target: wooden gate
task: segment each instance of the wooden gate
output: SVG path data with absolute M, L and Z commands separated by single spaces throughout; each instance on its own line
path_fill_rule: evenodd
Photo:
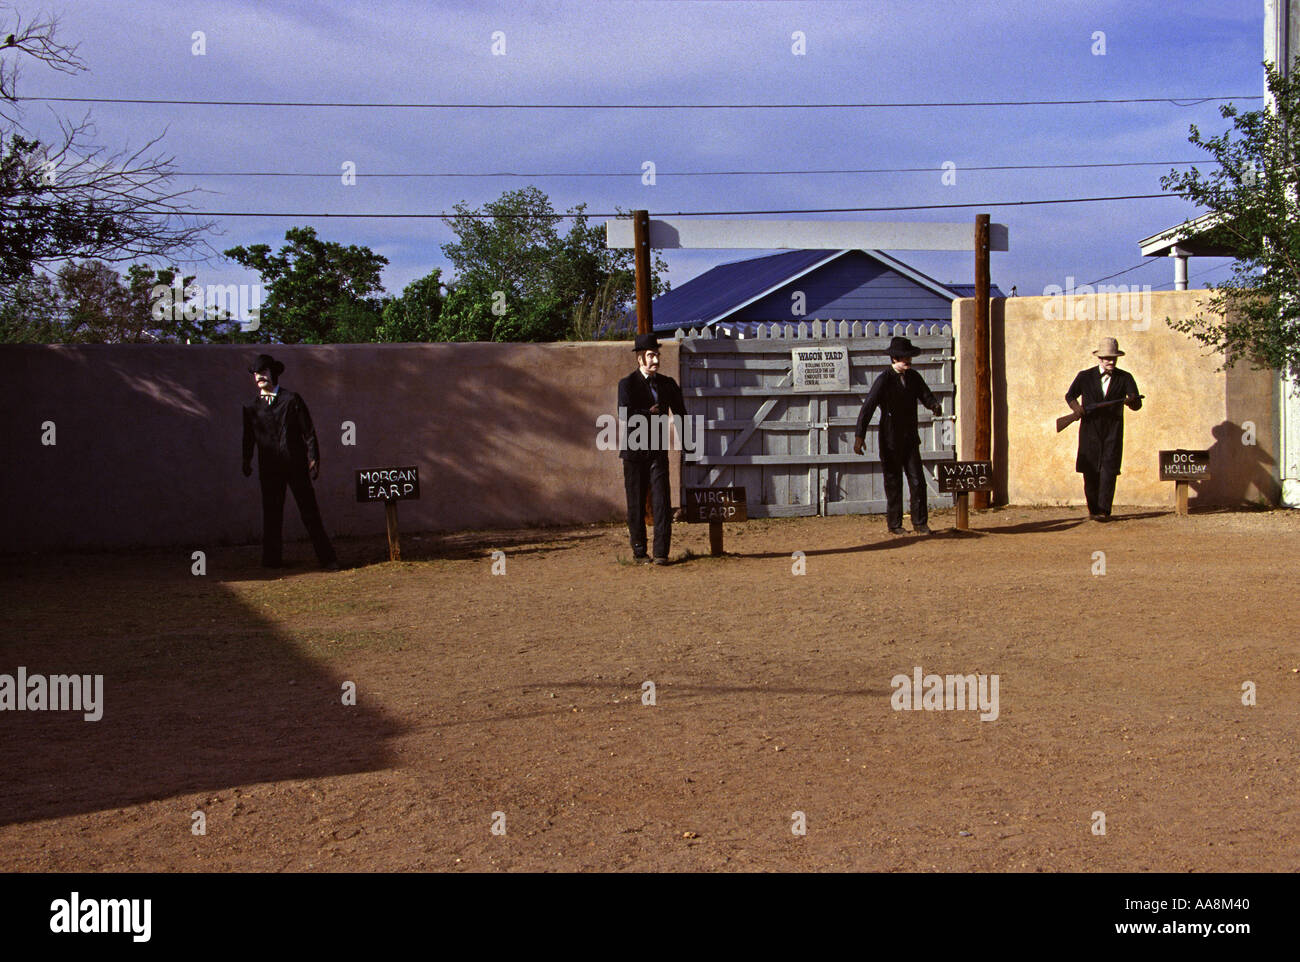
M 886 504 L 877 435 L 878 413 L 867 431 L 865 457 L 853 453 L 854 428 L 864 398 L 876 376 L 891 363 L 885 351 L 892 335 L 907 336 L 922 353 L 913 361 L 944 409 L 940 418 L 918 407 L 922 457 L 932 506 L 950 505 L 952 496 L 938 494 L 932 462 L 954 458 L 953 342 L 950 323 L 821 321 L 808 323 L 759 325 L 756 337 L 716 337 L 711 330 L 678 332 L 683 393 L 689 414 L 704 416 L 703 452 L 684 459 L 681 486 L 745 486 L 750 518 L 885 512 Z M 812 391 L 793 387 L 792 349 L 811 346 L 842 346 L 849 350 L 849 387 L 847 391 Z

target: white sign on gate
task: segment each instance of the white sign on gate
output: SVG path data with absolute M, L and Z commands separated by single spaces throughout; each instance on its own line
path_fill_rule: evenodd
M 806 392 L 827 391 L 845 391 L 849 389 L 849 353 L 846 347 L 832 344 L 821 346 L 792 348 L 793 390 Z

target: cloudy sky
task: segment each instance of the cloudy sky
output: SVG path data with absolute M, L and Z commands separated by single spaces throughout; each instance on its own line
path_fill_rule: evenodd
M 217 249 L 263 242 L 278 248 L 288 227 L 311 224 L 324 239 L 368 246 L 390 260 L 383 281 L 391 293 L 446 262 L 439 248 L 454 236 L 439 219 L 311 218 L 307 214 L 440 214 L 459 201 L 478 207 L 508 190 L 535 184 L 563 211 L 582 203 L 594 214 L 644 207 L 652 213 L 918 206 L 928 209 L 834 215 L 869 220 L 972 221 L 979 210 L 1010 226 L 1010 252 L 993 254 L 993 282 L 1035 295 L 1048 286 L 1090 282 L 1143 263 L 1136 241 L 1197 212 L 1178 198 L 999 207 L 1006 202 L 1158 193 L 1171 163 L 1206 160 L 1186 139 L 1190 123 L 1208 134 L 1228 129 L 1215 97 L 1258 110 L 1262 88 L 1263 0 L 943 0 L 760 0 L 603 0 L 599 2 L 188 2 L 184 0 L 71 0 L 39 5 L 9 1 L 27 20 L 38 9 L 60 16 L 60 40 L 76 43 L 89 71 L 71 77 L 27 65 L 18 92 L 29 97 L 356 104 L 360 107 L 25 102 L 24 123 L 48 133 L 56 115 L 91 113 L 103 145 L 138 145 L 160 132 L 184 184 L 202 188 L 194 209 L 267 216 L 218 218 Z M 973 281 L 970 254 L 905 252 L 897 256 L 943 282 Z M 678 284 L 719 263 L 761 251 L 666 251 L 672 282 Z M 974 101 L 1140 100 L 1160 102 L 997 106 L 846 106 L 743 109 L 734 105 L 953 104 Z M 1172 287 L 1172 264 L 1152 259 L 1110 282 Z M 200 268 L 200 282 L 256 281 L 237 265 L 218 260 Z M 1192 261 L 1192 287 L 1225 278 L 1227 262 Z M 343 164 L 355 163 L 356 184 L 342 184 Z M 655 164 L 655 184 L 641 183 L 645 162 Z M 944 183 L 944 164 L 955 165 L 955 183 Z

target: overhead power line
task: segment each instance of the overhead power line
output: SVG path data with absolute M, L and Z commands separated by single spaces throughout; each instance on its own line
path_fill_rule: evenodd
M 1007 207 L 1041 205 L 1056 205 L 1146 199 L 1181 199 L 1177 194 L 1141 194 L 1094 197 L 951 204 L 930 204 L 869 207 L 691 211 L 651 212 L 653 217 L 718 216 L 742 217 L 787 214 L 834 214 Z M 474 212 L 408 213 L 386 213 L 247 211 L 185 211 L 186 216 L 215 217 L 245 217 L 363 219 L 429 219 L 518 217 L 533 217 L 533 214 L 499 215 Z M 592 212 L 546 215 L 547 219 L 566 220 L 581 216 L 591 219 L 629 217 L 628 210 L 610 213 Z
M 508 102 L 504 103 L 430 102 L 364 102 L 217 100 L 159 98 L 119 98 L 22 96 L 16 100 L 69 103 L 198 106 L 302 108 L 406 109 L 545 110 L 773 110 L 840 109 L 1006 107 L 1162 103 L 1185 107 L 1211 102 L 1241 100 L 1262 100 L 1262 95 L 1237 96 L 1112 98 L 1000 101 L 789 103 L 675 103 L 657 104 L 635 103 L 561 103 L 551 104 Z
M 639 168 L 635 170 L 590 172 L 518 172 L 510 171 L 476 172 L 377 172 L 356 171 L 357 178 L 488 178 L 507 177 L 530 178 L 593 178 L 642 177 L 643 173 Z M 842 175 L 896 173 L 939 173 L 942 167 L 827 169 L 683 171 L 657 170 L 656 177 L 674 177 Z M 1205 161 L 1152 161 L 1146 162 L 1075 163 L 1018 165 L 986 165 L 956 166 L 958 171 L 1042 170 L 1091 169 L 1154 166 L 1189 166 Z M 340 171 L 321 172 L 255 171 L 177 171 L 176 176 L 207 177 L 274 177 L 297 178 L 339 178 Z

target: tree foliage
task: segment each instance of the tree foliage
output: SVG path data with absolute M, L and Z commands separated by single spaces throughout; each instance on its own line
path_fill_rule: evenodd
M 277 254 L 264 244 L 228 249 L 226 256 L 259 274 L 264 288 L 259 331 L 265 339 L 286 343 L 355 343 L 375 341 L 381 327 L 383 310 L 381 272 L 388 260 L 365 247 L 320 240 L 311 226 L 288 229 L 285 244 Z
M 1300 168 L 1300 81 L 1282 78 L 1271 64 L 1264 64 L 1275 109 L 1242 113 L 1231 103 L 1220 108 L 1221 116 L 1233 122 L 1233 129 L 1206 139 L 1192 124 L 1188 141 L 1210 153 L 1219 166 L 1205 175 L 1195 167 L 1183 172 L 1171 171 L 1160 184 L 1218 216 L 1205 239 L 1231 248 L 1236 253 L 1231 277 L 1213 288 L 1207 311 L 1182 321 L 1168 322 L 1223 355 L 1225 367 L 1245 358 L 1275 369 L 1300 375 Z
M 443 306 L 439 328 L 445 340 L 553 341 L 593 327 L 593 334 L 618 323 L 631 305 L 634 294 L 632 251 L 606 249 L 602 225 L 590 224 L 583 204 L 558 215 L 546 194 L 533 186 L 507 192 L 478 211 L 459 203 L 446 221 L 458 238 L 441 248 L 455 268 L 456 278 Z M 668 266 L 657 256 L 652 271 L 652 290 L 655 295 L 666 289 L 662 276 Z M 556 226 L 568 218 L 573 223 L 562 236 Z M 597 323 L 589 323 L 594 311 Z

